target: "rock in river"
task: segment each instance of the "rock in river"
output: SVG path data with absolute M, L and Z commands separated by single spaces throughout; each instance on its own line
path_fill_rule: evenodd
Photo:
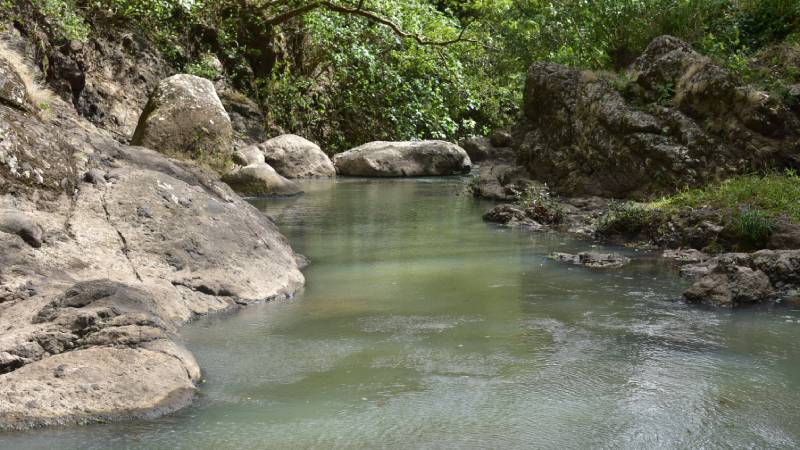
M 587 267 L 604 269 L 609 268 L 619 268 L 630 263 L 630 259 L 617 253 L 582 252 L 577 254 L 555 252 L 548 256 L 552 259 L 558 261 Z
M 332 162 L 319 146 L 297 135 L 285 134 L 271 139 L 258 145 L 263 153 L 267 163 L 283 176 L 292 179 L 301 178 L 330 177 L 335 176 L 336 172 Z
M 225 175 L 223 179 L 233 190 L 242 195 L 251 196 L 289 196 L 302 193 L 301 188 L 294 182 L 285 178 L 279 174 L 269 165 L 265 163 L 258 163 L 239 168 Z
M 384 177 L 427 176 L 439 176 L 469 173 L 472 164 L 465 150 L 454 144 L 442 141 L 422 141 L 388 142 L 379 141 L 369 143 L 334 156 L 334 164 L 338 173 L 345 176 Z

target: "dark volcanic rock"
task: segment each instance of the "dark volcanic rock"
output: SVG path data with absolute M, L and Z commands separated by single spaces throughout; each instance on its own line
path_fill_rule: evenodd
M 524 96 L 524 119 L 518 128 L 522 138 L 520 156 L 533 177 L 546 182 L 559 193 L 569 195 L 596 195 L 614 197 L 637 197 L 686 185 L 696 185 L 735 174 L 771 167 L 800 167 L 800 119 L 776 98 L 748 87 L 738 87 L 729 73 L 675 38 L 666 36 L 655 39 L 631 69 L 633 83 L 627 90 L 634 99 L 629 100 L 608 81 L 590 72 L 582 72 L 551 63 L 536 62 L 529 69 Z

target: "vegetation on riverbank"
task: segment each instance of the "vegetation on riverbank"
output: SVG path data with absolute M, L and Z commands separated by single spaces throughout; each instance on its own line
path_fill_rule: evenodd
M 551 61 L 579 68 L 620 71 L 634 60 L 655 36 L 674 34 L 733 70 L 745 82 L 754 83 L 789 97 L 788 85 L 800 82 L 800 3 L 791 0 L 619 0 L 588 3 L 582 0 L 555 1 L 467 0 L 265 1 L 219 0 L 7 0 L 0 4 L 0 12 L 20 22 L 33 21 L 51 39 L 42 46 L 57 46 L 71 40 L 87 42 L 103 34 L 126 32 L 144 36 L 156 45 L 176 69 L 212 78 L 222 76 L 260 102 L 271 128 L 295 132 L 320 143 L 331 154 L 374 139 L 441 138 L 451 140 L 511 124 L 518 113 L 526 69 L 534 61 Z M 213 57 L 222 62 L 222 74 L 210 62 Z
M 673 231 L 669 226 L 670 222 L 680 222 L 676 217 L 690 215 L 701 215 L 704 220 L 710 220 L 720 227 L 717 232 L 729 241 L 728 245 L 711 245 L 706 250 L 747 249 L 764 247 L 779 221 L 800 224 L 800 177 L 792 170 L 784 173 L 771 173 L 764 175 L 748 175 L 731 178 L 719 184 L 693 189 L 686 189 L 676 194 L 648 203 L 625 202 L 612 204 L 607 214 L 602 217 L 598 225 L 598 234 L 608 236 L 617 235 L 646 237 L 657 241 Z

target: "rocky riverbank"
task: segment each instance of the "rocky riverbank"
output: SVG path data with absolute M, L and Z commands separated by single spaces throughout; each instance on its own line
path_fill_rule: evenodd
M 179 340 L 178 327 L 195 316 L 294 294 L 305 282 L 292 249 L 271 221 L 239 197 L 213 173 L 191 162 L 174 160 L 147 148 L 125 145 L 78 114 L 75 107 L 38 85 L 31 43 L 13 31 L 3 35 L 0 116 L 0 331 L 0 430 L 157 416 L 185 406 L 193 399 L 201 369 Z
M 486 213 L 485 220 L 534 231 L 557 230 L 617 244 L 681 250 L 680 255 L 701 254 L 702 258 L 675 259 L 697 282 L 685 295 L 686 301 L 724 307 L 748 306 L 757 303 L 796 303 L 798 281 L 784 274 L 797 272 L 800 225 L 789 215 L 769 216 L 746 205 L 659 208 L 647 202 L 688 186 L 700 186 L 766 168 L 776 171 L 800 167 L 800 117 L 780 99 L 746 85 L 739 85 L 727 71 L 674 37 L 658 37 L 627 71 L 627 80 L 608 74 L 579 71 L 553 64 L 532 64 L 526 84 L 523 119 L 513 131 L 511 143 L 474 138 L 463 146 L 481 156 L 483 161 L 472 187 L 474 195 L 503 202 Z M 506 146 L 514 148 L 511 155 L 501 148 Z

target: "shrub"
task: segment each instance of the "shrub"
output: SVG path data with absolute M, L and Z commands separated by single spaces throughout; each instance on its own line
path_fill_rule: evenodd
M 630 202 L 614 202 L 609 205 L 609 210 L 599 221 L 597 227 L 597 232 L 602 235 L 612 235 L 635 236 L 642 234 L 648 234 L 657 229 L 662 223 L 665 216 L 661 210 L 648 205 L 644 205 Z
M 516 193 L 516 203 L 534 220 L 540 223 L 547 224 L 558 224 L 564 221 L 566 213 L 562 204 L 556 199 L 551 196 L 549 191 L 546 186 L 529 186 L 525 190 Z

